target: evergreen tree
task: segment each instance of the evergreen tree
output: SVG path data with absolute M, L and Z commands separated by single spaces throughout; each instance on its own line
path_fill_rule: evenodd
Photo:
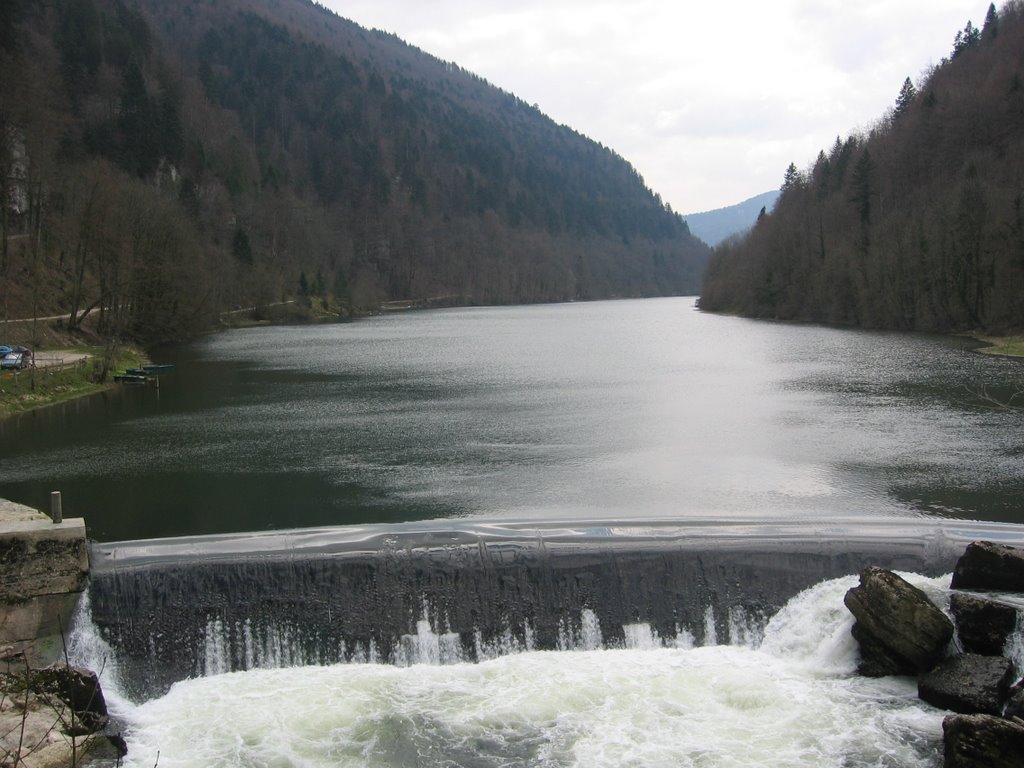
M 988 9 L 982 30 L 982 36 L 986 39 L 990 40 L 996 38 L 998 34 L 998 13 L 994 4 L 995 3 L 991 3 Z
M 232 253 L 235 258 L 244 265 L 251 266 L 253 263 L 253 254 L 249 238 L 245 230 L 239 227 L 235 231 L 232 241 Z
M 967 50 L 978 45 L 981 39 L 981 31 L 974 27 L 973 23 L 969 20 L 963 30 L 958 32 L 954 40 L 953 59 L 959 56 Z
M 121 110 L 118 122 L 122 137 L 122 164 L 129 170 L 141 177 L 146 177 L 155 171 L 159 163 L 160 153 L 159 127 L 141 69 L 136 61 L 132 60 L 122 73 Z
M 69 0 L 58 5 L 60 16 L 55 38 L 60 55 L 64 79 L 73 104 L 76 108 L 81 94 L 92 90 L 88 82 L 96 75 L 102 62 L 102 42 L 100 14 L 91 0 Z
M 867 239 L 867 229 L 871 220 L 871 199 L 874 189 L 874 165 L 869 150 L 865 149 L 857 163 L 854 167 L 852 177 L 853 201 L 861 223 L 865 246 Z
M 794 162 L 791 162 L 786 170 L 781 190 L 784 193 L 801 185 L 802 183 L 802 177 Z
M 21 0 L 0 0 L 0 49 L 12 50 L 16 47 L 17 41 L 17 33 L 15 25 L 20 19 L 21 5 Z
M 894 118 L 898 119 L 905 115 L 916 97 L 917 92 L 910 78 L 911 77 L 907 77 L 902 86 L 896 102 L 894 113 Z

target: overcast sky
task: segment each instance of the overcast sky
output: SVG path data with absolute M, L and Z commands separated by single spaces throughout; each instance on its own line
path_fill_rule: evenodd
M 545 114 L 614 149 L 636 167 L 650 186 L 680 213 L 698 212 L 732 204 L 779 186 L 791 160 L 803 169 L 840 134 L 844 136 L 875 121 L 893 103 L 906 76 L 918 83 L 924 71 L 950 53 L 955 35 L 970 20 L 981 26 L 990 0 L 705 0 L 701 3 L 659 0 L 329 0 L 325 5 L 362 26 L 386 30 L 440 58 L 454 62 L 540 108 Z

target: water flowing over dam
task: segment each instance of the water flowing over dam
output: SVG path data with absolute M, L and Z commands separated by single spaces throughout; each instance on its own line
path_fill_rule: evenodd
M 823 580 L 855 573 L 870 564 L 934 576 L 949 571 L 968 542 L 982 538 L 1024 544 L 1024 532 L 1019 526 L 959 521 L 860 518 L 817 525 L 803 520 L 764 522 L 744 520 L 575 521 L 559 524 L 453 521 L 315 529 L 93 544 L 90 596 L 93 625 L 114 651 L 122 691 L 136 702 L 163 694 L 175 681 L 230 671 L 369 661 L 398 665 L 478 661 L 520 651 L 748 644 L 761 635 L 769 619 L 795 594 Z

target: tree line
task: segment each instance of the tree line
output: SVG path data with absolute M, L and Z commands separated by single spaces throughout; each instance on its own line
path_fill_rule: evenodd
M 970 22 L 955 35 L 952 52 L 915 84 L 908 76 L 890 109 L 868 132 L 838 139 L 803 172 L 792 163 L 784 174 L 780 197 L 772 213 L 761 216 L 749 236 L 719 246 L 711 256 L 699 304 L 707 310 L 737 312 L 751 316 L 814 321 L 867 327 L 937 331 L 978 330 L 1005 332 L 1024 328 L 1024 3 L 1014 0 L 998 10 L 992 5 L 981 28 Z

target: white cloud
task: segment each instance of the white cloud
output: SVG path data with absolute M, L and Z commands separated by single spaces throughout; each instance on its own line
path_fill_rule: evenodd
M 892 105 L 905 76 L 915 77 L 950 51 L 955 34 L 969 19 L 982 23 L 988 0 L 803 0 L 672 3 L 662 0 L 518 0 L 432 0 L 330 0 L 327 5 L 361 25 L 384 29 L 441 58 L 454 61 L 625 156 L 676 210 L 688 212 L 728 205 L 777 186 L 789 161 L 805 166 L 836 137 L 868 125 Z

